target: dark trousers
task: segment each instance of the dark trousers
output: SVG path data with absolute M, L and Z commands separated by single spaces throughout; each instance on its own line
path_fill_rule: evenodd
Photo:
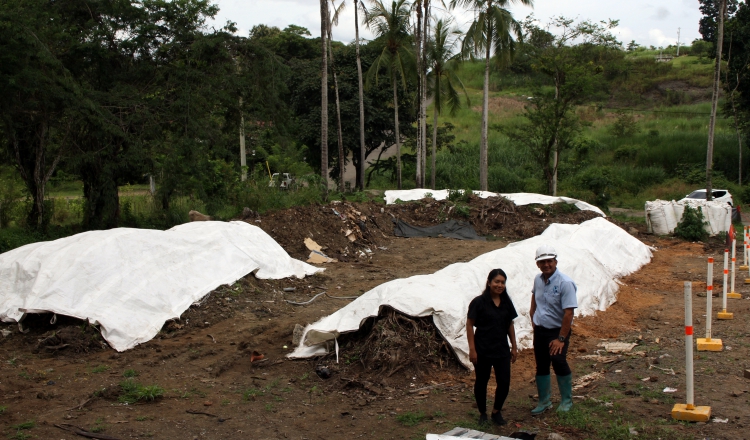
M 504 358 L 487 358 L 479 357 L 475 366 L 476 381 L 475 381 L 474 392 L 478 410 L 482 414 L 486 413 L 486 407 L 487 387 L 490 377 L 492 368 L 494 367 L 496 380 L 496 392 L 493 407 L 499 411 L 502 407 L 508 395 L 511 376 L 511 360 L 509 356 Z
M 557 376 L 566 376 L 572 373 L 566 359 L 570 338 L 570 333 L 568 334 L 561 353 L 553 356 L 550 355 L 550 349 L 549 345 L 553 340 L 557 340 L 560 334 L 560 328 L 548 329 L 537 325 L 534 330 L 533 342 L 534 346 L 534 352 L 536 363 L 536 376 L 545 376 L 550 375 L 550 364 L 551 364 Z

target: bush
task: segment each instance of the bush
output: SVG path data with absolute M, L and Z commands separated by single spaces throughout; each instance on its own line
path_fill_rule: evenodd
M 681 220 L 678 224 L 674 231 L 676 236 L 689 241 L 702 241 L 706 239 L 707 233 L 704 227 L 707 223 L 704 219 L 703 213 L 700 207 L 696 209 L 687 204 L 686 206 Z
M 632 114 L 629 114 L 623 111 L 618 111 L 616 120 L 610 127 L 611 134 L 616 137 L 630 137 L 638 133 L 640 130 Z

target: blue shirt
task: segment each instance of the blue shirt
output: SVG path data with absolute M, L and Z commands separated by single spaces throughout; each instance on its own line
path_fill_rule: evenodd
M 578 308 L 576 295 L 577 287 L 571 278 L 564 274 L 558 269 L 552 275 L 545 283 L 541 273 L 535 277 L 532 293 L 536 303 L 536 310 L 533 317 L 534 324 L 549 329 L 562 327 L 562 322 L 566 308 Z

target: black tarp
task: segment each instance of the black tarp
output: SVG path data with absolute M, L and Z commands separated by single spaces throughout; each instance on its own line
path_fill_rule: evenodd
M 427 227 L 419 227 L 411 225 L 399 219 L 392 219 L 395 225 L 394 230 L 394 235 L 401 237 L 439 237 L 452 238 L 464 240 L 485 240 L 485 238 L 478 235 L 472 226 L 466 222 L 460 222 L 453 219 L 438 225 Z

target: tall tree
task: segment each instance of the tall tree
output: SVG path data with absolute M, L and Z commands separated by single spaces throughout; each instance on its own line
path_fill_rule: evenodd
M 327 0 L 320 0 L 321 16 L 321 41 L 322 49 L 321 72 L 321 168 L 321 174 L 322 182 L 326 191 L 328 190 L 328 66 L 327 53 L 328 49 L 327 44 L 327 30 L 329 21 L 328 14 L 328 5 Z
M 718 33 L 717 22 L 719 18 L 720 3 L 724 0 L 699 0 L 700 5 L 699 9 L 703 15 L 699 22 L 699 31 L 704 41 L 712 43 L 715 45 Z M 732 17 L 738 9 L 738 0 L 726 0 L 726 13 L 727 17 Z
M 420 86 L 420 95 L 419 100 L 421 117 L 420 122 L 421 140 L 422 144 L 420 148 L 422 155 L 420 159 L 423 172 L 420 187 L 426 187 L 426 177 L 427 167 L 426 163 L 427 151 L 427 126 L 426 122 L 427 114 L 426 110 L 427 100 L 427 49 L 429 30 L 429 24 L 431 21 L 431 13 L 430 0 L 424 0 L 423 7 L 424 11 L 422 51 L 422 64 L 423 68 L 419 71 Z
M 409 20 L 409 4 L 407 0 L 393 0 L 389 8 L 381 1 L 377 1 L 369 11 L 367 17 L 366 24 L 376 35 L 384 47 L 368 71 L 368 85 L 374 81 L 377 84 L 381 70 L 385 70 L 390 78 L 393 94 L 394 120 L 397 172 L 397 188 L 402 189 L 401 145 L 398 106 L 398 79 L 400 78 L 404 89 L 406 89 L 407 74 L 413 72 L 414 57 L 410 47 Z
M 357 180 L 357 188 L 362 191 L 364 190 L 364 179 L 366 150 L 365 141 L 365 124 L 364 101 L 364 90 L 360 51 L 359 22 L 358 13 L 360 9 L 366 13 L 366 8 L 362 0 L 353 0 L 354 4 L 355 24 L 355 40 L 358 83 L 359 113 L 360 131 L 360 149 L 359 170 Z
M 727 0 L 721 0 L 718 11 L 717 35 L 716 46 L 716 59 L 715 59 L 711 114 L 709 124 L 707 152 L 706 167 L 706 200 L 713 200 L 712 187 L 713 156 L 716 113 L 717 111 L 721 69 L 721 58 L 723 46 L 724 26 L 724 19 L 726 14 L 727 4 Z
M 490 60 L 493 55 L 501 63 L 508 63 L 513 57 L 516 45 L 513 36 L 520 40 L 522 36 L 521 25 L 515 20 L 510 12 L 506 7 L 512 3 L 519 3 L 531 6 L 534 0 L 451 0 L 451 7 L 463 6 L 476 12 L 476 18 L 471 24 L 463 41 L 462 52 L 472 57 L 477 56 L 483 56 L 485 61 L 483 95 L 482 119 L 479 168 L 480 172 L 480 190 L 488 191 L 488 148 L 489 90 Z
M 334 12 L 329 21 L 327 34 L 328 40 L 328 48 L 330 64 L 330 68 L 333 75 L 334 83 L 335 102 L 337 126 L 338 154 L 339 165 L 338 189 L 342 194 L 345 190 L 345 183 L 344 181 L 346 158 L 344 151 L 341 118 L 338 79 L 333 51 L 331 42 L 332 40 L 332 27 L 338 24 L 339 15 L 346 5 L 345 0 L 342 0 L 338 7 L 335 4 L 335 0 L 331 0 L 331 4 Z
M 746 137 L 750 131 L 750 6 L 746 2 L 740 4 L 735 15 L 726 21 L 725 32 L 729 37 L 728 47 L 727 64 L 724 88 L 729 98 L 725 106 L 725 112 L 732 114 L 738 141 L 739 159 L 739 182 L 741 186 L 743 179 L 743 133 Z
M 438 124 L 438 117 L 447 108 L 451 115 L 454 115 L 461 105 L 458 88 L 462 90 L 466 98 L 466 104 L 470 105 L 469 99 L 464 86 L 457 74 L 460 57 L 456 50 L 461 33 L 458 29 L 451 27 L 451 20 L 440 20 L 436 22 L 433 35 L 427 47 L 427 65 L 429 72 L 427 79 L 427 86 L 433 101 L 433 125 L 431 159 L 431 172 L 430 187 L 435 190 L 436 168 L 436 155 Z
M 524 51 L 530 59 L 534 69 L 550 77 L 554 85 L 553 99 L 560 102 L 554 105 L 545 104 L 543 112 L 540 107 L 536 111 L 551 118 L 544 123 L 551 125 L 539 133 L 548 133 L 554 136 L 541 144 L 550 148 L 549 154 L 542 155 L 551 159 L 550 173 L 545 172 L 545 176 L 548 180 L 548 193 L 555 196 L 557 192 L 558 170 L 560 154 L 565 145 L 556 137 L 575 115 L 570 114 L 571 110 L 586 99 L 603 92 L 606 88 L 604 77 L 605 65 L 613 60 L 622 58 L 621 44 L 610 32 L 619 22 L 612 20 L 597 23 L 586 20 L 577 23 L 571 19 L 560 17 L 553 19 L 545 29 L 540 28 L 532 17 L 524 21 L 525 36 Z M 543 96 L 543 90 L 534 94 Z
M 422 179 L 423 175 L 422 164 L 422 141 L 423 137 L 422 124 L 423 117 L 422 110 L 422 90 L 424 86 L 422 81 L 423 61 L 422 52 L 423 54 L 423 28 L 422 26 L 423 12 L 422 6 L 423 0 L 416 0 L 412 5 L 416 12 L 416 20 L 414 30 L 416 62 L 416 67 L 418 78 L 417 95 L 418 99 L 417 118 L 418 129 L 416 143 L 416 167 L 415 186 L 418 188 L 422 187 Z

